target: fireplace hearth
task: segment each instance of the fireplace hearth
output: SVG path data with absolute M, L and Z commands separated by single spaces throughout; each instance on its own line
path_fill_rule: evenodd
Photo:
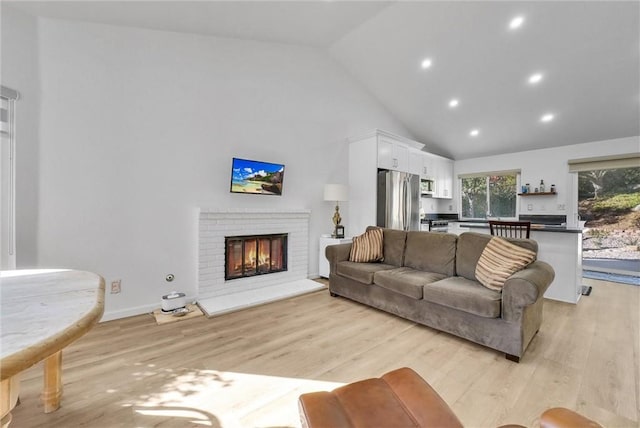
M 287 234 L 271 234 L 267 235 L 229 236 L 225 237 L 225 280 L 230 280 L 255 276 L 278 272 L 282 272 L 287 270 Z

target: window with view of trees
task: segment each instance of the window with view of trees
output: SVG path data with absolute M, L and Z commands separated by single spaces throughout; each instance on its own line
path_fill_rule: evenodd
M 517 173 L 509 173 L 507 174 L 466 177 L 461 179 L 461 195 L 462 217 L 473 219 L 485 219 L 489 217 L 516 218 Z
M 585 221 L 585 229 L 583 233 L 583 266 L 587 271 L 604 270 L 623 272 L 631 277 L 639 275 L 638 263 L 640 258 L 640 167 L 628 167 L 582 171 L 578 172 L 578 212 L 581 220 Z

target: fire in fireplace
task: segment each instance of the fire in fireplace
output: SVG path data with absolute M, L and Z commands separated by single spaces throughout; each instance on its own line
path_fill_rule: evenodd
M 228 280 L 283 271 L 287 271 L 287 234 L 271 234 L 267 235 L 236 236 L 225 237 L 225 280 Z

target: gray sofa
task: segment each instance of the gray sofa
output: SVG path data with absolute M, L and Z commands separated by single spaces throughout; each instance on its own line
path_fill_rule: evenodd
M 357 263 L 349 261 L 351 243 L 328 246 L 325 253 L 330 265 L 329 289 L 332 296 L 342 296 L 439 330 L 444 331 L 505 353 L 508 359 L 519 362 L 530 342 L 539 329 L 542 321 L 543 294 L 554 278 L 553 268 L 547 263 L 537 260 L 508 278 L 501 292 L 486 288 L 477 281 L 475 275 L 476 264 L 491 236 L 470 232 L 459 235 L 434 232 L 407 232 L 383 228 L 384 261 L 374 263 Z M 538 253 L 537 242 L 527 239 L 507 239 L 513 243 Z

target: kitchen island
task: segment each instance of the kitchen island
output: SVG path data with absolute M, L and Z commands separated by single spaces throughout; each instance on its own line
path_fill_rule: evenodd
M 555 269 L 555 278 L 543 297 L 573 304 L 577 304 L 581 296 L 582 290 L 582 229 L 556 225 L 537 225 L 532 224 L 530 238 L 538 242 L 538 259 L 548 263 Z M 490 234 L 489 224 L 485 222 L 449 222 L 449 232 L 459 234 L 469 231 Z

